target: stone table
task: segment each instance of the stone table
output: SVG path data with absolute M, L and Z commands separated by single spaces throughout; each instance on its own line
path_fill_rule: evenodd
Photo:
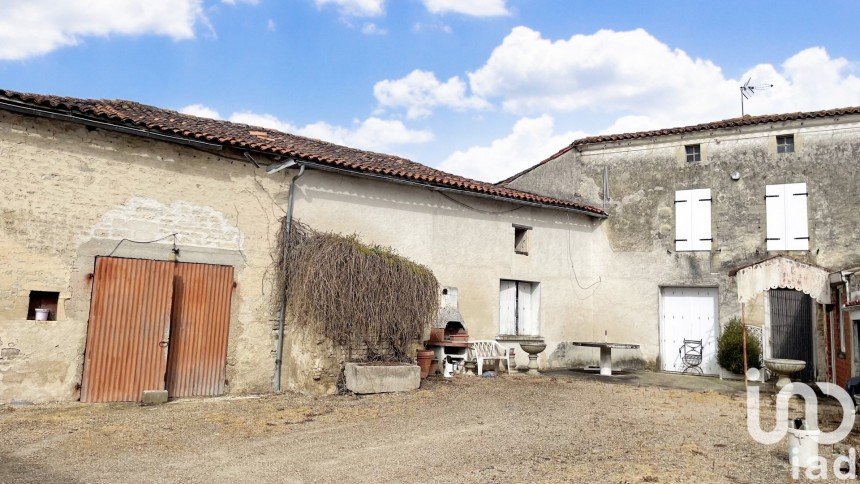
M 600 375 L 612 376 L 611 357 L 611 349 L 637 349 L 641 346 L 637 344 L 615 343 L 606 342 L 602 343 L 598 342 L 572 342 L 571 345 L 586 347 L 594 347 L 600 349 Z

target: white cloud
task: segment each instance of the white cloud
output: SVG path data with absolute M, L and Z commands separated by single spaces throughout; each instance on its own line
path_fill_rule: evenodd
M 371 117 L 361 121 L 356 120 L 352 128 L 334 126 L 323 122 L 319 122 L 307 125 L 298 130 L 298 134 L 320 139 L 347 146 L 377 151 L 387 151 L 398 145 L 426 143 L 434 139 L 433 133 L 426 130 L 414 130 L 407 128 L 400 120 L 386 120 L 375 117 Z
M 591 35 L 576 35 L 566 40 L 551 40 L 526 27 L 516 27 L 497 47 L 483 66 L 469 74 L 471 95 L 501 104 L 507 111 L 523 116 L 514 126 L 511 133 L 488 144 L 454 152 L 440 165 L 446 170 L 480 178 L 499 180 L 533 164 L 578 138 L 589 134 L 630 132 L 705 122 L 740 116 L 738 86 L 749 77 L 757 84 L 774 84 L 773 88 L 755 95 L 746 105 L 746 114 L 758 114 L 816 110 L 860 104 L 860 80 L 856 64 L 844 58 L 831 58 L 823 47 L 813 47 L 799 52 L 778 65 L 764 63 L 753 67 L 737 79 L 725 76 L 720 67 L 708 60 L 692 58 L 682 50 L 671 48 L 642 29 L 627 32 L 599 31 Z M 586 132 L 557 134 L 553 131 L 551 114 L 566 113 L 565 118 L 581 118 Z M 607 125 L 594 125 L 595 112 L 602 119 L 615 119 Z
M 505 0 L 422 0 L 428 11 L 434 14 L 455 13 L 480 17 L 504 16 L 511 15 Z
M 221 0 L 223 4 L 235 5 L 240 3 L 244 3 L 252 5 L 258 5 L 260 2 L 260 0 Z
M 216 119 L 221 119 L 220 114 L 215 110 L 204 105 L 200 104 L 192 104 L 181 108 L 179 111 L 182 113 L 202 117 Z
M 62 47 L 79 44 L 85 37 L 105 37 L 111 35 L 161 35 L 176 40 L 189 39 L 195 37 L 195 24 L 208 22 L 203 14 L 202 0 L 66 0 L 59 2 L 52 0 L 4 0 L 0 9 L 0 60 L 19 60 L 45 54 Z
M 625 32 L 601 30 L 591 35 L 575 35 L 567 40 L 552 40 L 542 37 L 540 33 L 526 27 L 516 27 L 492 53 L 485 65 L 469 75 L 471 89 L 476 95 L 501 99 L 505 109 L 515 113 L 524 114 L 548 111 L 571 111 L 587 109 L 609 112 L 621 110 L 656 111 L 671 107 L 686 112 L 712 108 L 722 100 L 718 93 L 734 94 L 737 89 L 734 82 L 725 79 L 719 67 L 706 60 L 694 59 L 679 49 L 672 49 L 641 29 Z
M 272 32 L 276 31 L 277 27 L 277 26 L 276 22 L 272 19 L 268 19 L 267 22 L 266 27 L 267 31 Z
M 843 58 L 831 58 L 823 48 L 817 47 L 802 51 L 785 61 L 779 69 L 770 64 L 756 66 L 738 79 L 727 78 L 719 66 L 708 60 L 693 58 L 680 49 L 673 49 L 641 29 L 625 32 L 602 30 L 590 35 L 575 35 L 566 40 L 550 40 L 528 27 L 516 27 L 492 53 L 484 66 L 469 74 L 471 94 L 490 100 L 498 100 L 507 111 L 522 115 L 532 115 L 550 112 L 596 112 L 620 116 L 606 131 L 626 131 L 700 122 L 738 116 L 739 95 L 738 88 L 744 78 L 752 77 L 754 82 L 775 84 L 772 90 L 758 95 L 748 103 L 748 113 L 782 112 L 820 109 L 844 105 L 860 104 L 860 82 L 851 63 Z
M 328 5 L 335 6 L 341 15 L 359 17 L 366 17 L 379 16 L 384 14 L 384 8 L 385 0 L 314 0 L 316 5 L 321 8 Z
M 374 23 L 366 23 L 361 27 L 361 32 L 366 35 L 383 35 L 387 34 L 387 30 L 379 27 Z
M 545 115 L 532 118 L 525 117 L 518 120 L 514 125 L 511 133 L 484 146 L 475 146 L 461 151 L 457 150 L 439 165 L 439 169 L 480 180 L 497 181 L 525 169 L 539 161 L 548 157 L 573 140 L 583 136 L 583 132 L 573 132 L 555 133 L 553 116 Z
M 408 119 L 414 119 L 429 115 L 434 107 L 443 106 L 457 110 L 476 109 L 487 109 L 491 106 L 484 99 L 466 95 L 466 83 L 457 76 L 452 77 L 443 83 L 438 80 L 434 73 L 416 69 L 403 78 L 392 80 L 385 80 L 377 82 L 374 86 L 374 94 L 381 108 L 406 108 Z
M 234 113 L 226 119 L 233 122 L 274 129 L 282 132 L 314 138 L 350 147 L 379 151 L 390 150 L 400 145 L 425 143 L 434 140 L 432 131 L 410 129 L 398 120 L 389 120 L 372 117 L 363 120 L 354 120 L 352 127 L 343 127 L 320 121 L 302 126 L 297 126 L 282 120 L 271 114 L 242 111 Z M 217 110 L 201 104 L 193 104 L 180 109 L 182 113 L 217 119 L 223 119 Z
M 412 33 L 421 33 L 419 32 L 438 30 L 448 34 L 452 33 L 453 29 L 448 25 L 441 22 L 435 21 L 434 22 L 426 23 L 417 22 L 413 24 L 412 29 Z

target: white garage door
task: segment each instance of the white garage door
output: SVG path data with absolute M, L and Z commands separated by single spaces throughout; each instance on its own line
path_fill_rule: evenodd
M 685 340 L 702 340 L 703 348 L 703 357 L 701 367 L 704 374 L 719 374 L 719 367 L 716 359 L 717 339 L 719 332 L 717 312 L 718 293 L 716 288 L 677 287 L 670 287 L 662 289 L 661 319 L 660 332 L 662 370 L 667 371 L 683 371 L 684 367 L 681 361 L 679 351 Z

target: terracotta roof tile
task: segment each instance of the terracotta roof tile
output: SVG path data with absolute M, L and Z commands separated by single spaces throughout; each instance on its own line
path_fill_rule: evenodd
M 571 145 L 576 146 L 597 143 L 655 137 L 729 128 L 771 123 L 838 116 L 860 114 L 860 106 L 805 112 L 800 112 L 740 117 L 688 126 L 636 132 L 593 136 L 575 140 Z
M 860 115 L 860 106 L 833 109 L 807 112 L 802 112 L 740 117 L 688 126 L 627 133 L 601 135 L 582 138 L 576 140 L 548 158 L 508 178 L 497 183 L 498 186 L 504 186 L 535 168 L 556 158 L 576 147 L 591 144 L 640 139 L 689 133 L 729 128 L 781 122 L 849 115 Z
M 240 149 L 246 149 L 309 161 L 323 165 L 418 182 L 424 185 L 459 189 L 470 192 L 553 207 L 578 210 L 599 216 L 605 215 L 601 209 L 581 202 L 548 197 L 457 176 L 396 156 L 350 148 L 319 140 L 290 134 L 270 129 L 194 116 L 125 100 L 97 100 L 24 93 L 0 89 L 0 96 L 11 101 L 35 107 L 66 111 L 116 125 L 131 126 L 165 134 L 220 144 Z

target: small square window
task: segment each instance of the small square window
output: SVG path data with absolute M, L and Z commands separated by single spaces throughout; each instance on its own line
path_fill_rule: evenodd
M 699 144 L 693 145 L 685 145 L 686 162 L 697 162 L 701 161 L 701 148 Z
M 514 246 L 516 254 L 528 255 L 529 245 L 529 235 L 532 227 L 529 227 L 514 225 Z
M 776 137 L 777 149 L 777 153 L 795 153 L 794 136 L 792 135 L 781 135 Z
M 44 320 L 53 321 L 57 321 L 57 313 L 59 296 L 59 292 L 39 291 L 30 291 L 29 302 L 27 316 L 27 320 L 37 320 L 37 311 L 43 314 L 47 311 L 46 316 L 42 316 Z

